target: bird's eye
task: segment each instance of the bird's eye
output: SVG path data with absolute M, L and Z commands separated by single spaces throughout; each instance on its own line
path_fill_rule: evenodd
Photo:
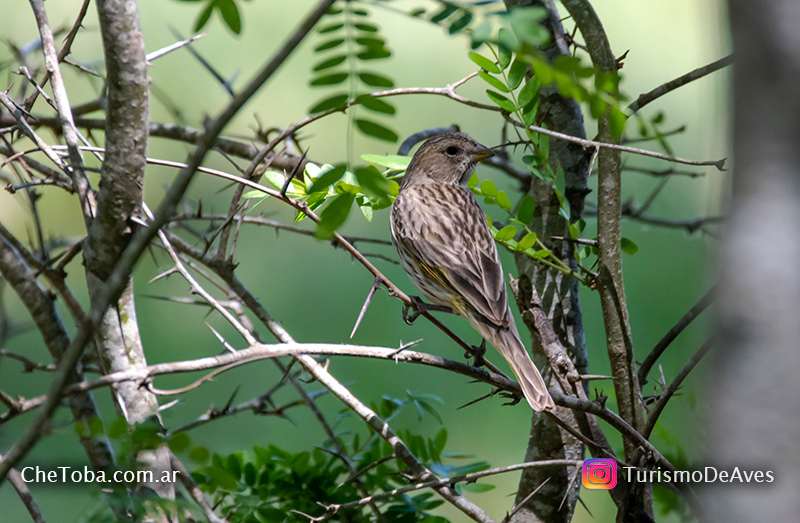
M 445 151 L 447 155 L 452 157 L 459 153 L 459 149 L 455 146 L 448 146 Z

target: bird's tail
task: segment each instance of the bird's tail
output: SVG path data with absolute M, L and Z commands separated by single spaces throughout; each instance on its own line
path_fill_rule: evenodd
M 521 386 L 524 396 L 534 411 L 555 410 L 555 405 L 542 377 L 529 355 L 519 336 L 516 326 L 512 323 L 508 329 L 500 329 L 484 324 L 475 326 L 488 342 L 495 347 L 510 365 Z

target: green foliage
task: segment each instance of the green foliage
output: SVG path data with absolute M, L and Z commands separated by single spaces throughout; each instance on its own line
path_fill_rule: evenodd
M 195 20 L 194 31 L 198 32 L 206 26 L 214 12 L 218 14 L 225 25 L 234 33 L 238 35 L 242 30 L 242 24 L 240 12 L 236 0 L 177 0 L 184 2 L 203 2 L 204 6 Z
M 318 516 L 324 512 L 324 506 L 347 503 L 361 499 L 363 495 L 344 462 L 336 445 L 328 439 L 312 451 L 290 452 L 272 445 L 256 446 L 250 451 L 222 455 L 205 452 L 206 458 L 192 473 L 192 477 L 202 490 L 212 496 L 219 513 L 230 514 L 230 522 L 299 522 L 308 520 L 302 514 Z M 402 475 L 407 469 L 402 461 L 392 457 L 392 450 L 386 442 L 372 432 L 347 430 L 344 426 L 353 413 L 344 410 L 337 419 L 334 427 L 338 443 L 350 458 L 354 470 L 362 471 L 357 478 L 371 492 L 391 490 L 408 484 Z M 401 431 L 400 435 L 414 454 L 424 465 L 440 474 L 451 476 L 488 468 L 487 462 L 475 462 L 457 466 L 444 463 L 450 459 L 463 459 L 460 454 L 446 451 L 447 431 L 442 427 L 433 437 L 427 438 L 409 430 Z M 426 491 L 412 492 L 375 502 L 387 522 L 447 522 L 443 517 L 430 515 L 429 511 L 441 505 L 442 501 Z M 407 393 L 403 399 L 385 397 L 370 407 L 385 420 L 391 420 L 406 409 L 415 408 L 420 421 L 428 414 L 442 423 L 435 406 L 442 401 L 433 395 Z M 342 512 L 336 521 L 365 522 L 374 520 L 374 515 L 364 505 Z M 195 455 L 202 447 L 193 447 L 188 435 L 178 434 L 169 439 L 171 448 L 181 447 L 181 452 Z M 478 488 L 481 492 L 493 486 L 482 484 Z
M 315 235 L 321 239 L 330 238 L 338 228 L 342 226 L 347 219 L 354 203 L 358 206 L 364 216 L 368 221 L 372 220 L 374 210 L 384 209 L 390 206 L 399 189 L 397 182 L 388 179 L 373 166 L 358 168 L 353 172 L 347 170 L 345 165 L 327 165 L 319 166 L 307 161 L 303 174 L 294 178 L 286 185 L 286 175 L 280 172 L 268 170 L 264 174 L 267 183 L 279 192 L 286 186 L 286 196 L 294 200 L 304 201 L 312 211 L 321 208 L 320 219 Z M 255 200 L 257 204 L 271 196 L 267 193 L 257 190 L 244 192 L 243 198 Z M 294 221 L 302 221 L 307 215 L 302 212 L 298 212 Z
M 373 88 L 387 89 L 394 86 L 394 80 L 374 70 L 365 71 L 360 69 L 369 63 L 391 57 L 391 52 L 377 25 L 369 20 L 370 12 L 362 8 L 355 8 L 350 2 L 342 3 L 342 8 L 333 8 L 325 15 L 328 23 L 322 22 L 316 32 L 323 40 L 314 50 L 316 54 L 321 55 L 312 68 L 313 77 L 310 81 L 311 87 L 337 87 L 349 81 L 345 91 L 338 90 L 313 103 L 309 111 L 311 114 L 336 110 L 345 110 L 351 105 L 358 105 L 370 112 L 385 116 L 396 114 L 396 109 L 392 103 L 369 95 Z M 399 139 L 397 133 L 385 125 L 371 118 L 356 118 L 352 109 L 349 117 L 357 130 L 367 136 L 394 143 Z

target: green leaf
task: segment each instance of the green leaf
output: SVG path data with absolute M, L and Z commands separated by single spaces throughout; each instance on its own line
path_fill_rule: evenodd
M 451 24 L 448 30 L 450 35 L 456 34 L 464 29 L 472 22 L 473 18 L 473 14 L 468 11 L 467 10 L 464 14 Z
M 532 220 L 535 208 L 535 202 L 533 198 L 529 195 L 525 195 L 521 201 L 518 208 L 517 215 L 518 219 L 525 224 L 529 224 Z
M 496 239 L 499 241 L 507 241 L 513 239 L 517 232 L 516 226 L 512 225 L 506 225 L 496 233 Z
M 412 158 L 407 156 L 391 155 L 384 156 L 369 154 L 365 154 L 360 156 L 363 160 L 373 164 L 382 166 L 394 170 L 405 170 L 410 162 Z
M 345 165 L 340 165 L 321 172 L 308 190 L 309 195 L 313 193 L 327 191 L 328 187 L 339 181 L 345 173 L 346 168 Z
M 480 185 L 481 189 L 481 193 L 485 196 L 490 198 L 496 196 L 498 190 L 495 184 L 490 180 L 487 179 L 482 181 Z
M 377 37 L 371 37 L 363 36 L 355 39 L 355 43 L 368 47 L 375 47 L 379 48 L 384 47 L 385 43 L 384 39 Z
M 312 71 L 317 72 L 334 67 L 340 64 L 346 60 L 347 56 L 345 55 L 338 55 L 318 63 L 313 67 Z
M 348 94 L 338 94 L 323 99 L 317 102 L 308 112 L 311 114 L 317 113 L 336 108 L 344 108 L 349 97 Z
M 520 43 L 511 31 L 504 27 L 499 29 L 498 34 L 497 40 L 500 47 L 505 49 L 509 52 L 515 51 L 520 48 Z
M 378 31 L 378 27 L 373 24 L 365 23 L 358 23 L 354 24 L 354 26 L 358 30 L 370 33 L 375 33 Z
M 349 77 L 349 73 L 345 72 L 341 72 L 339 73 L 335 73 L 318 77 L 312 80 L 310 83 L 311 86 L 326 86 L 339 84 L 345 81 Z
M 608 104 L 606 103 L 600 95 L 594 95 L 589 98 L 590 111 L 593 118 L 598 119 L 605 114 L 608 108 Z
M 349 193 L 344 193 L 333 197 L 323 210 L 320 216 L 320 222 L 315 233 L 316 237 L 322 239 L 330 238 L 336 230 L 346 221 L 356 195 Z
M 252 191 L 247 191 L 242 194 L 242 197 L 246 199 L 262 199 L 269 196 L 268 194 L 262 191 L 258 190 L 250 190 Z
M 537 97 L 539 90 L 540 83 L 534 79 L 530 79 L 532 80 L 527 81 L 520 91 L 518 97 L 518 102 L 521 107 L 526 107 Z
M 190 444 L 190 437 L 184 432 L 178 432 L 170 437 L 168 443 L 169 448 L 175 453 L 180 453 L 187 449 Z
M 123 437 L 127 433 L 128 429 L 127 421 L 124 417 L 120 417 L 115 420 L 111 425 L 108 430 L 108 437 L 112 439 L 119 439 Z
M 468 57 L 476 64 L 480 67 L 488 72 L 492 73 L 497 74 L 501 73 L 501 68 L 489 59 L 477 53 L 473 52 L 469 52 Z
M 527 69 L 527 63 L 519 59 L 515 59 L 511 66 L 508 73 L 508 87 L 512 90 L 516 89 L 522 82 L 525 76 Z M 523 105 L 520 101 L 521 106 Z
M 496 197 L 497 203 L 502 209 L 506 211 L 510 211 L 511 207 L 510 201 L 507 195 L 504 191 L 499 191 Z
M 446 429 L 442 428 L 437 434 L 434 439 L 434 446 L 440 454 L 443 451 L 446 445 L 448 435 Z
M 355 174 L 359 184 L 370 196 L 373 196 L 377 199 L 389 199 L 391 188 L 391 183 L 378 170 L 375 166 L 370 166 L 363 168 L 356 168 Z
M 490 491 L 494 489 L 495 485 L 488 484 L 482 483 L 467 483 L 462 486 L 463 489 L 469 492 L 477 493 L 481 493 Z
M 539 60 L 533 60 L 531 64 L 534 74 L 538 79 L 542 85 L 546 85 L 550 84 L 553 80 L 553 71 L 549 65 Z
M 521 251 L 524 251 L 532 247 L 536 244 L 537 236 L 535 232 L 528 233 L 518 242 L 517 249 Z
M 478 75 L 486 82 L 490 85 L 501 91 L 505 93 L 509 93 L 510 89 L 504 84 L 502 80 L 494 77 L 483 71 L 478 71 Z
M 381 59 L 390 57 L 391 53 L 388 49 L 384 48 L 368 48 L 367 50 L 360 52 L 356 55 L 359 59 L 364 61 Z
M 393 81 L 385 76 L 373 73 L 359 73 L 359 77 L 361 81 L 367 85 L 377 87 L 383 87 L 390 88 L 394 86 Z
M 639 250 L 638 245 L 627 237 L 621 237 L 621 250 L 627 254 L 632 255 L 636 254 Z
M 458 10 L 457 6 L 450 4 L 445 4 L 442 10 L 431 18 L 431 22 L 439 24 L 438 23 L 442 21 L 454 13 Z
M 215 4 L 221 15 L 226 25 L 236 34 L 241 34 L 241 20 L 239 11 L 236 3 L 232 0 L 215 0 Z
M 361 95 L 356 98 L 357 102 L 367 109 L 376 112 L 393 115 L 397 112 L 393 105 L 378 98 L 373 97 L 369 95 Z
M 501 94 L 491 90 L 487 88 L 486 92 L 489 97 L 493 102 L 503 109 L 509 112 L 514 112 L 517 108 L 515 104 L 509 99 Z
M 104 433 L 104 429 L 103 420 L 96 416 L 92 417 L 89 423 L 89 431 L 92 436 L 96 436 Z
M 499 46 L 497 50 L 498 62 L 499 67 L 504 70 L 511 64 L 512 53 L 503 46 Z
M 616 106 L 611 106 L 611 111 L 609 117 L 609 123 L 611 132 L 613 137 L 619 138 L 623 134 L 626 121 L 627 121 L 627 115 Z
M 533 258 L 538 259 L 544 258 L 550 255 L 552 251 L 547 249 L 543 249 L 538 251 L 537 251 L 533 254 Z
M 189 459 L 197 463 L 203 463 L 207 461 L 209 457 L 209 451 L 204 447 L 195 447 L 190 451 L 189 455 Z
M 213 12 L 215 6 L 214 2 L 209 2 L 205 8 L 200 14 L 196 20 L 194 28 L 194 32 L 199 32 L 208 22 Z
M 607 92 L 612 94 L 617 92 L 620 79 L 619 73 L 611 72 L 597 72 L 595 76 L 595 86 L 597 90 Z
M 317 52 L 328 50 L 339 46 L 345 42 L 345 39 L 341 38 L 334 39 L 330 40 L 318 45 L 313 51 Z
M 547 15 L 547 11 L 543 8 L 531 7 L 514 9 L 510 11 L 510 21 L 512 29 L 519 40 L 534 47 L 540 47 L 549 41 L 549 33 L 539 22 L 545 19 Z
M 360 131 L 366 135 L 390 142 L 397 142 L 399 138 L 395 132 L 384 126 L 370 120 L 362 119 L 356 119 L 355 124 Z
M 362 197 L 358 199 L 365 203 L 361 203 L 358 205 L 363 215 L 368 222 L 372 221 L 374 216 L 374 212 L 373 208 L 368 199 Z
M 484 20 L 473 29 L 470 35 L 473 49 L 477 47 L 482 43 L 490 39 L 492 35 L 492 24 L 488 20 Z
M 344 27 L 344 23 L 335 23 L 320 28 L 316 31 L 320 34 L 324 34 L 336 31 Z
M 470 189 L 474 189 L 478 186 L 479 179 L 476 173 L 473 173 L 470 177 L 467 182 L 467 187 Z

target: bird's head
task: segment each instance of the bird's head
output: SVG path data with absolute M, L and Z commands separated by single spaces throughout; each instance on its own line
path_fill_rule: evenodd
M 450 132 L 437 135 L 423 143 L 414 155 L 407 169 L 402 181 L 401 188 L 412 184 L 439 183 L 456 185 L 466 183 L 473 172 L 476 164 L 491 157 L 495 154 L 492 150 L 482 145 L 466 134 L 455 132 Z

